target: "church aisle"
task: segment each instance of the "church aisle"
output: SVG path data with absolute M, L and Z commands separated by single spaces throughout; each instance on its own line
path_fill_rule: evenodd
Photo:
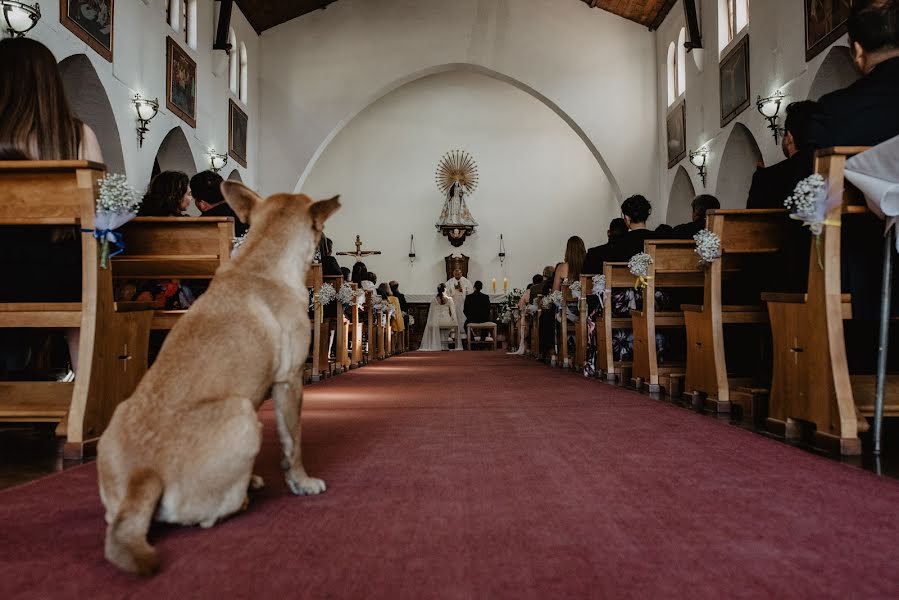
M 290 496 L 280 474 L 274 416 L 268 403 L 261 410 L 266 435 L 257 470 L 268 486 L 252 495 L 249 511 L 209 530 L 156 525 L 149 538 L 161 554 L 162 572 L 145 581 L 118 572 L 102 558 L 104 522 L 92 463 L 0 493 L 0 597 L 233 598 L 253 596 L 331 598 L 796 597 L 894 597 L 899 588 L 899 525 L 894 510 L 899 501 L 899 484 L 636 394 L 500 353 L 407 353 L 307 388 L 304 412 L 304 460 L 311 474 L 325 479 L 329 490 L 319 497 Z

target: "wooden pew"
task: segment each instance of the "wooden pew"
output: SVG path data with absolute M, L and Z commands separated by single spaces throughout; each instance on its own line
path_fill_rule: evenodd
M 352 341 L 351 367 L 356 368 L 362 365 L 364 361 L 363 348 L 363 323 L 360 317 L 363 312 L 354 300 L 351 309 L 351 313 L 352 321 L 350 331 L 351 331 Z M 356 283 L 351 284 L 354 293 L 359 289 Z
M 627 263 L 604 263 L 604 271 L 606 286 L 603 295 L 603 307 L 601 321 L 596 323 L 596 343 L 597 347 L 596 368 L 598 374 L 613 382 L 622 377 L 624 371 L 632 368 L 632 361 L 614 361 L 612 338 L 614 329 L 632 329 L 632 322 L 630 317 L 614 317 L 612 313 L 612 294 L 615 289 L 634 288 L 635 277 L 630 273 Z
M 377 358 L 376 321 L 374 313 L 373 306 L 375 292 L 371 290 L 366 290 L 365 295 L 363 326 L 367 343 L 364 354 L 366 364 Z
M 0 303 L 0 328 L 79 329 L 78 370 L 74 383 L 0 381 L 0 422 L 57 422 L 57 434 L 67 438 L 63 450 L 65 458 L 79 459 L 91 453 L 117 405 L 131 394 L 146 369 L 146 352 L 152 315 L 146 306 L 117 309 L 113 301 L 111 270 L 99 268 L 99 245 L 90 232 L 80 231 L 82 273 L 80 302 L 58 303 Z M 2 161 L 0 165 L 0 226 L 22 228 L 60 226 L 93 230 L 98 183 L 105 173 L 104 165 L 82 161 Z
M 534 303 L 537 308 L 536 312 L 531 315 L 530 329 L 531 331 L 530 342 L 528 351 L 531 356 L 536 357 L 540 357 L 540 329 L 539 324 L 543 309 L 543 295 L 537 295 Z
M 858 433 L 868 425 L 863 421 L 860 428 L 858 405 L 871 409 L 873 404 L 873 377 L 850 377 L 844 338 L 843 320 L 851 318 L 850 297 L 841 293 L 841 225 L 844 215 L 867 213 L 867 208 L 859 192 L 852 187 L 846 188 L 843 173 L 846 159 L 867 149 L 859 147 L 839 147 L 820 151 L 816 155 L 814 171 L 826 177 L 832 193 L 840 194 L 842 201 L 829 211 L 820 240 L 812 239 L 807 294 L 763 294 L 771 320 L 774 350 L 774 368 L 769 407 L 769 424 L 775 431 L 781 431 L 788 437 L 797 437 L 801 421 L 816 425 L 816 445 L 837 450 L 844 455 L 857 455 L 862 451 Z M 896 414 L 899 408 L 894 396 L 887 398 L 885 414 Z M 822 267 L 818 262 L 819 251 Z
M 686 364 L 670 362 L 659 365 L 657 353 L 656 334 L 659 329 L 681 329 L 685 328 L 684 313 L 678 308 L 667 311 L 657 311 L 655 307 L 655 289 L 677 290 L 703 287 L 704 274 L 698 257 L 695 252 L 695 242 L 691 240 L 647 240 L 644 244 L 644 251 L 652 257 L 652 263 L 649 267 L 646 287 L 643 291 L 643 306 L 641 311 L 632 311 L 631 315 L 634 337 L 633 376 L 638 388 L 646 384 L 650 393 L 659 393 L 663 388 L 670 392 L 670 376 L 684 372 Z
M 767 328 L 769 322 L 767 308 L 760 302 L 748 305 L 724 304 L 724 292 L 728 282 L 738 278 L 754 276 L 746 269 L 760 258 L 778 253 L 784 248 L 791 230 L 795 231 L 787 218 L 787 211 L 778 209 L 749 210 L 712 210 L 707 213 L 707 228 L 720 237 L 722 255 L 705 269 L 702 305 L 683 305 L 687 328 L 687 367 L 684 385 L 686 393 L 699 396 L 707 408 L 719 413 L 730 413 L 732 404 L 738 405 L 744 417 L 755 419 L 765 413 L 768 390 L 753 386 L 752 382 L 733 377 L 728 369 L 725 351 L 725 341 L 731 329 L 729 325 L 752 324 Z
M 121 228 L 126 244 L 126 252 L 111 259 L 113 280 L 133 279 L 138 280 L 157 279 L 161 280 L 180 279 L 211 280 L 219 267 L 230 260 L 232 241 L 234 237 L 234 223 L 231 217 L 137 217 Z M 152 330 L 169 330 L 187 310 L 154 310 L 151 326 Z M 120 302 L 119 306 L 131 303 Z
M 311 364 L 308 368 L 309 379 L 314 382 L 319 382 L 322 376 L 321 329 L 320 325 L 323 319 L 323 308 L 318 302 L 314 302 L 312 324 L 312 335 L 310 356 Z M 323 283 L 322 264 L 311 264 L 307 272 L 305 285 L 308 289 L 312 290 L 313 294 L 318 294 Z M 324 356 L 326 366 L 328 356 Z
M 587 292 L 581 294 L 581 298 L 576 298 L 571 292 L 569 284 L 565 283 L 561 286 L 564 302 L 566 307 L 562 312 L 560 328 L 560 362 L 562 367 L 577 370 L 583 369 L 586 353 L 586 337 L 587 333 L 586 310 L 586 294 L 592 288 L 587 288 Z M 567 307 L 568 303 L 576 303 L 578 307 L 578 318 L 573 327 L 569 324 L 567 317 Z M 569 333 L 573 328 L 575 339 L 575 353 L 573 357 L 569 356 L 569 352 L 567 340 Z
M 323 362 L 327 364 L 326 369 L 328 373 L 339 373 L 343 371 L 348 363 L 346 340 L 346 327 L 343 317 L 343 304 L 335 297 L 334 303 L 336 308 L 335 317 L 326 317 L 320 326 L 323 346 L 322 353 L 325 358 Z M 331 284 L 338 293 L 343 283 L 343 275 L 338 276 L 323 276 L 323 282 Z M 335 357 L 333 363 L 330 358 L 330 332 L 333 326 L 334 331 Z

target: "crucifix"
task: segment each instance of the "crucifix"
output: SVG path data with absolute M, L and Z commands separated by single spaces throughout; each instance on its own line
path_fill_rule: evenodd
M 380 255 L 382 251 L 372 250 L 362 250 L 362 244 L 361 237 L 357 234 L 355 243 L 356 249 L 355 251 L 345 251 L 335 253 L 339 256 L 351 256 L 355 257 L 357 261 L 362 259 L 362 258 L 374 255 Z

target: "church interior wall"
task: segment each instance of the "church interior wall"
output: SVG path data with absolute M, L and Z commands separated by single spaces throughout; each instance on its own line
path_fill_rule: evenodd
M 655 38 L 643 27 L 582 3 L 547 0 L 475 0 L 398 2 L 394 0 L 344 0 L 264 32 L 261 38 L 264 60 L 262 76 L 262 140 L 260 170 L 262 191 L 267 193 L 296 188 L 309 163 L 318 158 L 341 127 L 384 94 L 440 65 L 465 64 L 488 69 L 517 81 L 545 97 L 582 130 L 607 163 L 616 200 L 639 191 L 656 201 L 660 195 L 658 180 L 658 152 L 653 142 L 657 128 L 655 105 Z M 356 173 L 346 173 L 347 185 Z
M 782 126 L 786 105 L 794 101 L 817 98 L 822 94 L 848 85 L 855 79 L 845 60 L 848 54 L 845 50 L 830 51 L 837 47 L 849 47 L 846 34 L 809 61 L 805 59 L 804 3 L 778 0 L 752 0 L 748 2 L 749 18 L 745 30 L 737 35 L 733 43 L 721 48 L 719 41 L 719 18 L 723 3 L 718 0 L 696 0 L 699 9 L 704 49 L 690 52 L 685 62 L 686 90 L 683 96 L 686 108 L 686 143 L 688 151 L 705 146 L 710 150 L 707 162 L 707 183 L 703 185 L 696 169 L 686 157 L 676 165 L 666 169 L 666 117 L 670 110 L 667 95 L 667 53 L 670 42 L 676 42 L 680 29 L 685 27 L 683 0 L 677 0 L 666 19 L 656 32 L 657 44 L 656 54 L 657 74 L 658 149 L 661 157 L 661 189 L 671 190 L 680 165 L 686 169 L 698 193 L 717 194 L 723 206 L 744 207 L 748 192 L 748 182 L 740 186 L 734 186 L 726 167 L 738 164 L 723 158 L 734 127 L 744 127 L 758 145 L 764 165 L 768 166 L 784 159 L 780 145 L 775 143 L 767 122 L 756 108 L 756 98 L 770 95 L 779 89 L 785 94 L 778 124 Z M 745 35 L 749 35 L 749 106 L 732 121 L 722 127 L 720 118 L 719 61 Z M 720 197 L 721 192 L 733 197 Z
M 192 163 L 205 170 L 210 165 L 207 153 L 210 148 L 226 153 L 228 146 L 228 97 L 240 102 L 229 90 L 226 53 L 212 50 L 217 3 L 212 0 L 197 0 L 197 50 L 184 43 L 183 33 L 175 31 L 166 21 L 166 0 L 121 0 L 115 4 L 115 22 L 113 62 L 108 62 L 59 22 L 59 2 L 41 3 L 42 18 L 28 36 L 46 45 L 62 65 L 73 109 L 89 122 L 103 123 L 97 132 L 110 172 L 124 172 L 133 186 L 143 191 L 149 181 L 158 149 L 173 128 L 181 128 L 193 158 Z M 190 126 L 166 109 L 166 36 L 172 36 L 197 64 L 197 128 Z M 227 168 L 237 168 L 245 181 L 252 185 L 257 181 L 255 156 L 258 150 L 258 80 L 260 53 L 259 38 L 235 4 L 231 26 L 248 50 L 249 82 L 249 105 L 241 105 L 249 116 L 248 151 L 248 168 L 244 169 L 232 159 Z M 138 144 L 136 112 L 131 101 L 135 93 L 160 102 L 159 114 L 152 120 L 142 147 Z M 115 148 L 117 136 L 120 147 Z
M 488 290 L 494 277 L 501 292 L 504 277 L 512 287 L 522 287 L 543 266 L 562 260 L 568 236 L 580 235 L 589 246 L 603 243 L 608 221 L 617 215 L 617 204 L 609 180 L 586 145 L 564 120 L 535 98 L 509 84 L 475 72 L 459 71 L 432 75 L 406 84 L 365 109 L 335 136 L 311 170 L 302 191 L 318 199 L 341 193 L 342 209 L 328 221 L 326 232 L 338 250 L 351 249 L 356 235 L 361 234 L 365 247 L 383 251 L 383 255 L 365 258 L 366 265 L 383 280 L 398 278 L 407 293 L 432 293 L 437 283 L 446 280 L 444 257 L 452 253 L 470 256 L 469 279 L 481 279 Z M 480 227 L 460 248 L 453 248 L 434 226 L 445 200 L 433 178 L 439 159 L 447 150 L 468 150 L 477 161 L 481 183 L 466 203 Z M 508 258 L 502 266 L 498 257 L 501 233 Z M 411 235 L 415 237 L 416 262 L 408 261 Z M 354 259 L 338 256 L 341 265 L 351 267 Z

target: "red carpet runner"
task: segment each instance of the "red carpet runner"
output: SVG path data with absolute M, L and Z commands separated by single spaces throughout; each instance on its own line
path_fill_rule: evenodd
M 273 414 L 267 404 L 261 414 L 267 436 L 257 471 L 266 478 L 267 488 L 253 496 L 249 511 L 209 530 L 156 526 L 150 539 L 160 550 L 164 570 L 153 579 L 141 580 L 117 572 L 101 557 L 104 526 L 93 464 L 0 493 L 0 598 L 328 598 L 815 597 L 896 597 L 899 592 L 899 485 L 675 407 L 521 359 L 486 352 L 403 355 L 312 387 L 306 395 L 304 447 L 308 471 L 327 480 L 329 490 L 320 497 L 301 498 L 290 495 L 280 476 Z

